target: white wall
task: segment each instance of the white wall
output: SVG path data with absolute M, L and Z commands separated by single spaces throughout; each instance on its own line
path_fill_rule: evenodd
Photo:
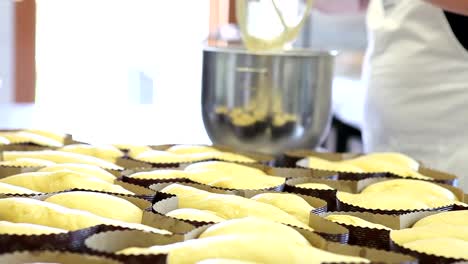
M 14 13 L 13 11 L 14 5 L 13 0 L 0 0 L 0 103 L 7 103 L 13 101 L 14 74 L 13 67 L 13 52 L 14 46 L 13 44 L 14 38 L 13 17 Z

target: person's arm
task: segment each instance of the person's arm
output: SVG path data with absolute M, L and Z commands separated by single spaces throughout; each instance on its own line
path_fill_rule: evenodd
M 445 10 L 463 15 L 468 16 L 468 0 L 424 0 L 426 1 Z

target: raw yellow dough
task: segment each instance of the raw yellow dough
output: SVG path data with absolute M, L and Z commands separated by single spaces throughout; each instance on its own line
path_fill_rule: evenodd
M 165 215 L 175 218 L 184 220 L 188 220 L 204 222 L 211 222 L 218 223 L 226 220 L 224 218 L 220 217 L 215 213 L 211 211 L 205 210 L 201 210 L 189 208 L 180 208 L 182 209 L 177 209 L 170 212 Z
M 371 228 L 380 229 L 391 230 L 391 229 L 383 225 L 373 223 L 357 217 L 349 215 L 333 214 L 326 216 L 325 218 L 331 221 L 335 222 L 339 224 L 342 224 L 354 226 Z
M 242 113 L 240 114 L 232 115 L 230 116 L 231 120 L 232 123 L 236 126 L 244 127 L 246 126 L 250 126 L 255 124 L 257 120 L 251 115 L 247 113 Z
M 67 145 L 58 150 L 69 152 L 92 156 L 114 163 L 116 159 L 121 157 L 125 154 L 115 146 L 109 145 L 98 145 L 78 144 L 73 144 L 71 145 Z
M 38 194 L 41 192 L 36 192 L 29 189 L 13 185 L 1 182 L 0 183 L 0 193 L 5 194 Z
M 349 165 L 353 165 L 361 168 L 365 171 L 369 173 L 375 173 L 388 172 L 392 173 L 401 177 L 410 177 L 418 179 L 428 180 L 432 180 L 432 178 L 425 176 L 421 174 L 416 170 L 407 166 L 411 166 L 415 167 L 415 165 L 408 164 L 402 163 L 393 163 L 392 159 L 386 160 L 384 158 L 385 156 L 380 157 L 378 154 L 370 154 L 377 156 L 368 158 L 368 156 L 364 156 L 350 160 L 346 160 L 342 162 Z
M 200 261 L 212 258 L 223 258 L 262 263 L 283 264 L 285 263 L 298 264 L 306 263 L 317 264 L 325 262 L 354 263 L 370 263 L 367 259 L 356 257 L 345 256 L 332 253 L 309 246 L 303 246 L 291 243 L 285 243 L 274 234 L 252 235 L 243 235 L 228 235 L 197 239 L 190 240 L 165 246 L 154 246 L 150 248 L 131 248 L 120 251 L 118 254 L 151 254 L 168 253 L 168 263 L 196 263 Z
M 185 170 L 189 179 L 196 182 L 218 187 L 237 189 L 261 189 L 279 186 L 285 182 L 285 178 L 267 175 L 261 170 L 238 164 L 218 161 L 210 161 L 206 162 L 202 162 L 190 165 Z
M 114 146 L 121 150 L 127 151 L 127 155 L 132 158 L 134 158 L 138 155 L 144 152 L 152 150 L 152 149 L 150 146 L 142 145 L 122 144 L 116 144 L 112 145 Z
M 152 179 L 156 180 L 169 179 L 183 179 L 188 178 L 187 173 L 183 171 L 179 170 L 172 170 L 169 169 L 165 170 L 158 170 L 142 172 L 138 172 L 130 175 L 129 177 L 137 179 Z
M 4 138 L 8 139 L 9 143 L 13 144 L 32 143 L 37 145 L 49 147 L 59 147 L 63 146 L 63 142 L 58 141 L 41 135 L 28 132 L 24 131 L 19 131 L 15 132 L 0 132 L 0 136 L 4 137 Z
M 59 142 L 64 143 L 64 141 L 67 136 L 66 134 L 62 133 L 55 132 L 43 130 L 33 129 L 25 129 L 24 132 L 27 132 L 38 135 L 55 140 Z
M 447 224 L 430 224 L 430 225 L 391 231 L 390 236 L 393 241 L 397 244 L 404 247 L 426 253 L 447 257 L 468 259 L 468 233 L 468 226 L 458 226 Z
M 311 211 L 315 209 L 308 202 L 298 195 L 286 193 L 265 193 L 259 194 L 250 199 L 275 206 L 291 215 L 292 215 L 305 224 L 309 225 L 309 218 Z
M 175 145 L 170 147 L 165 151 L 176 154 L 190 154 L 199 153 L 214 152 L 219 151 L 216 149 L 211 147 L 199 145 Z
M 86 164 L 66 163 L 61 163 L 63 164 L 58 164 L 46 167 L 39 170 L 41 172 L 50 172 L 67 171 L 71 171 L 87 175 L 98 178 L 107 182 L 112 183 L 116 180 L 115 176 L 109 172 L 97 166 L 93 165 Z
M 132 203 L 122 198 L 115 196 L 101 193 L 78 191 L 74 191 L 72 192 L 67 192 L 53 195 L 46 199 L 45 201 L 63 206 L 68 208 L 81 210 L 90 212 L 96 215 L 108 218 L 131 223 L 141 223 L 143 214 L 143 211 L 138 207 Z
M 10 144 L 10 142 L 6 137 L 0 136 L 0 145 L 6 145 Z
M 423 175 L 418 172 L 419 167 L 419 163 L 413 159 L 405 155 L 398 153 L 373 153 L 366 155 L 360 156 L 356 158 L 339 161 L 330 161 L 315 157 L 309 157 L 303 160 L 299 161 L 299 164 L 304 164 L 308 167 L 316 169 L 341 172 L 366 173 L 376 173 L 389 172 L 402 177 L 409 177 L 426 180 L 434 180 L 431 178 Z
M 429 216 L 428 216 L 420 220 L 414 224 L 414 227 L 418 227 L 430 225 L 435 224 L 447 224 L 455 226 L 464 226 L 468 227 L 468 210 L 461 210 L 459 211 L 442 212 Z
M 18 223 L 29 223 L 53 227 L 71 231 L 85 228 L 97 225 L 104 224 L 125 227 L 152 232 L 162 234 L 172 234 L 168 231 L 140 224 L 128 223 L 98 216 L 86 211 L 67 208 L 56 204 L 29 198 L 5 198 L 0 200 L 0 220 Z
M 380 193 L 358 194 L 353 194 L 345 192 L 337 192 L 337 198 L 342 202 L 367 209 L 398 210 L 417 210 L 428 209 L 438 207 L 442 204 L 435 204 L 429 205 L 422 201 L 411 199 L 406 196 L 398 196 L 388 193 Z
M 192 162 L 215 159 L 234 162 L 245 162 L 252 163 L 256 161 L 252 159 L 243 155 L 228 152 L 224 152 L 211 147 L 194 145 L 177 145 L 171 147 L 165 151 L 157 150 L 149 150 L 141 152 L 134 157 L 135 159 L 144 161 L 148 162 L 163 163 L 179 163 Z
M 428 239 L 414 241 L 406 243 L 402 246 L 416 251 L 443 257 L 461 259 L 468 260 L 468 241 L 452 238 L 434 238 Z
M 107 169 L 118 170 L 122 170 L 122 167 L 116 165 L 110 162 L 91 156 L 81 154 L 62 151 L 46 150 L 40 151 L 7 151 L 3 152 L 3 156 L 4 160 L 15 160 L 19 158 L 35 158 L 47 160 L 52 161 L 56 163 L 77 163 L 93 165 L 101 167 Z
M 218 258 L 214 259 L 208 259 L 197 262 L 195 263 L 198 264 L 262 264 L 260 263 L 252 262 L 248 261 L 244 261 L 229 259 L 223 259 Z
M 334 190 L 333 188 L 325 184 L 319 183 L 305 183 L 301 184 L 295 185 L 297 187 L 309 189 L 324 190 Z
M 31 172 L 19 174 L 0 179 L 0 182 L 2 182 L 30 189 L 34 191 L 43 192 L 57 192 L 77 188 L 125 194 L 134 194 L 118 185 L 113 184 L 92 176 L 70 171 L 59 171 L 57 172 Z
M 0 221 L 0 234 L 5 235 L 5 234 L 12 235 L 34 235 L 53 234 L 66 233 L 67 230 L 56 228 L 46 226 L 27 223 L 16 223 L 5 221 Z
M 400 244 L 405 244 L 413 241 L 425 239 L 439 238 L 443 237 L 460 239 L 468 242 L 468 226 L 457 226 L 446 224 L 431 224 L 431 225 L 416 227 L 398 230 L 392 230 L 390 235 L 392 240 Z
M 220 194 L 216 194 L 204 191 L 191 187 L 178 184 L 173 184 L 161 190 L 164 192 L 173 194 L 178 196 L 179 202 L 179 208 L 192 208 L 202 210 L 207 210 L 215 212 L 216 214 L 225 219 L 233 219 L 251 216 L 267 219 L 277 222 L 292 225 L 311 230 L 311 228 L 297 219 L 293 216 L 274 206 L 255 201 L 250 199 L 234 195 Z
M 314 2 L 313 0 L 307 0 L 304 14 L 297 24 L 293 26 L 289 25 L 286 22 L 282 12 L 274 0 L 271 2 L 282 27 L 282 30 L 278 36 L 272 36 L 269 38 L 262 38 L 251 35 L 249 31 L 248 22 L 249 13 L 248 10 L 248 0 L 236 0 L 236 16 L 244 46 L 249 50 L 255 52 L 270 51 L 275 50 L 280 51 L 285 48 L 285 45 L 295 39 L 306 21 Z
M 246 217 L 244 218 L 228 220 L 218 224 L 211 226 L 198 237 L 203 238 L 228 235 L 256 235 L 261 236 L 263 235 L 274 234 L 281 238 L 282 242 L 305 246 L 310 246 L 309 242 L 298 232 L 292 228 L 282 224 L 273 221 L 255 217 Z
M 189 179 L 195 182 L 218 187 L 237 189 L 260 189 L 274 187 L 278 186 L 284 183 L 285 179 L 281 177 L 270 176 L 266 174 L 261 170 L 238 164 L 218 161 L 209 161 L 207 162 L 203 162 L 195 163 L 186 167 L 184 171 L 176 170 L 159 170 L 144 172 L 138 172 L 129 176 L 133 178 L 144 179 Z
M 394 165 L 408 168 L 414 171 L 418 171 L 419 167 L 419 162 L 408 156 L 400 153 L 388 152 L 381 152 L 379 153 L 371 153 L 352 160 L 348 160 L 348 162 L 352 162 L 358 160 L 368 161 L 368 165 L 369 165 L 374 161 L 384 161 Z M 364 164 L 366 163 L 361 163 Z
M 155 150 L 149 150 L 139 154 L 135 156 L 135 159 L 147 162 L 162 163 L 178 163 L 191 162 L 200 161 L 205 159 L 209 159 L 205 153 L 183 154 L 177 154 L 165 151 Z
M 54 162 L 46 160 L 33 158 L 18 158 L 20 159 L 6 161 L 2 161 L 0 162 L 0 166 L 4 166 L 23 167 L 40 167 L 51 166 L 55 164 Z
M 365 171 L 357 166 L 356 166 L 349 164 L 338 162 L 329 161 L 327 160 L 314 157 L 308 157 L 307 160 L 307 167 L 315 169 L 328 171 L 347 172 L 358 173 L 362 173 Z
M 394 196 L 403 196 L 409 199 L 418 200 L 423 202 L 430 206 L 439 206 L 453 203 L 453 202 L 458 200 L 453 192 L 443 187 L 433 183 L 425 181 L 405 179 L 394 179 L 396 180 L 391 180 L 375 183 L 365 188 L 362 192 L 363 194 L 376 193 L 380 194 L 385 193 L 391 194 Z

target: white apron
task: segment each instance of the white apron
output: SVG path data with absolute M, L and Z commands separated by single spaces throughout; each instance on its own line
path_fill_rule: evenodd
M 396 151 L 410 155 L 425 162 L 427 166 L 453 173 L 460 177 L 460 186 L 468 193 L 468 53 L 456 38 L 442 10 L 420 0 L 372 0 L 368 10 L 369 45 L 364 65 L 363 78 L 368 88 L 365 110 L 365 120 L 363 130 L 363 138 L 366 151 Z

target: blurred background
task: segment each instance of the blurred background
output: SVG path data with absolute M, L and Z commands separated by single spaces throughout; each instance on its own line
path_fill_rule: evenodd
M 177 1 L 143 0 L 0 0 L 0 124 L 2 128 L 16 128 L 31 127 L 72 133 L 76 138 L 89 142 L 151 144 L 174 143 L 210 143 L 201 118 L 201 89 L 202 47 L 211 41 L 240 41 L 235 16 L 235 0 L 181 0 Z M 294 46 L 338 51 L 333 89 L 333 128 L 324 147 L 334 151 L 361 151 L 359 128 L 362 122 L 364 89 L 360 81 L 361 67 L 366 45 L 365 8 L 360 0 L 327 0 L 336 3 L 341 12 L 337 13 L 314 9 Z M 249 21 L 249 27 L 262 28 L 272 23 L 263 9 L 255 7 L 258 1 L 251 1 L 252 8 L 258 13 Z M 282 0 L 286 12 L 297 9 L 297 0 Z

